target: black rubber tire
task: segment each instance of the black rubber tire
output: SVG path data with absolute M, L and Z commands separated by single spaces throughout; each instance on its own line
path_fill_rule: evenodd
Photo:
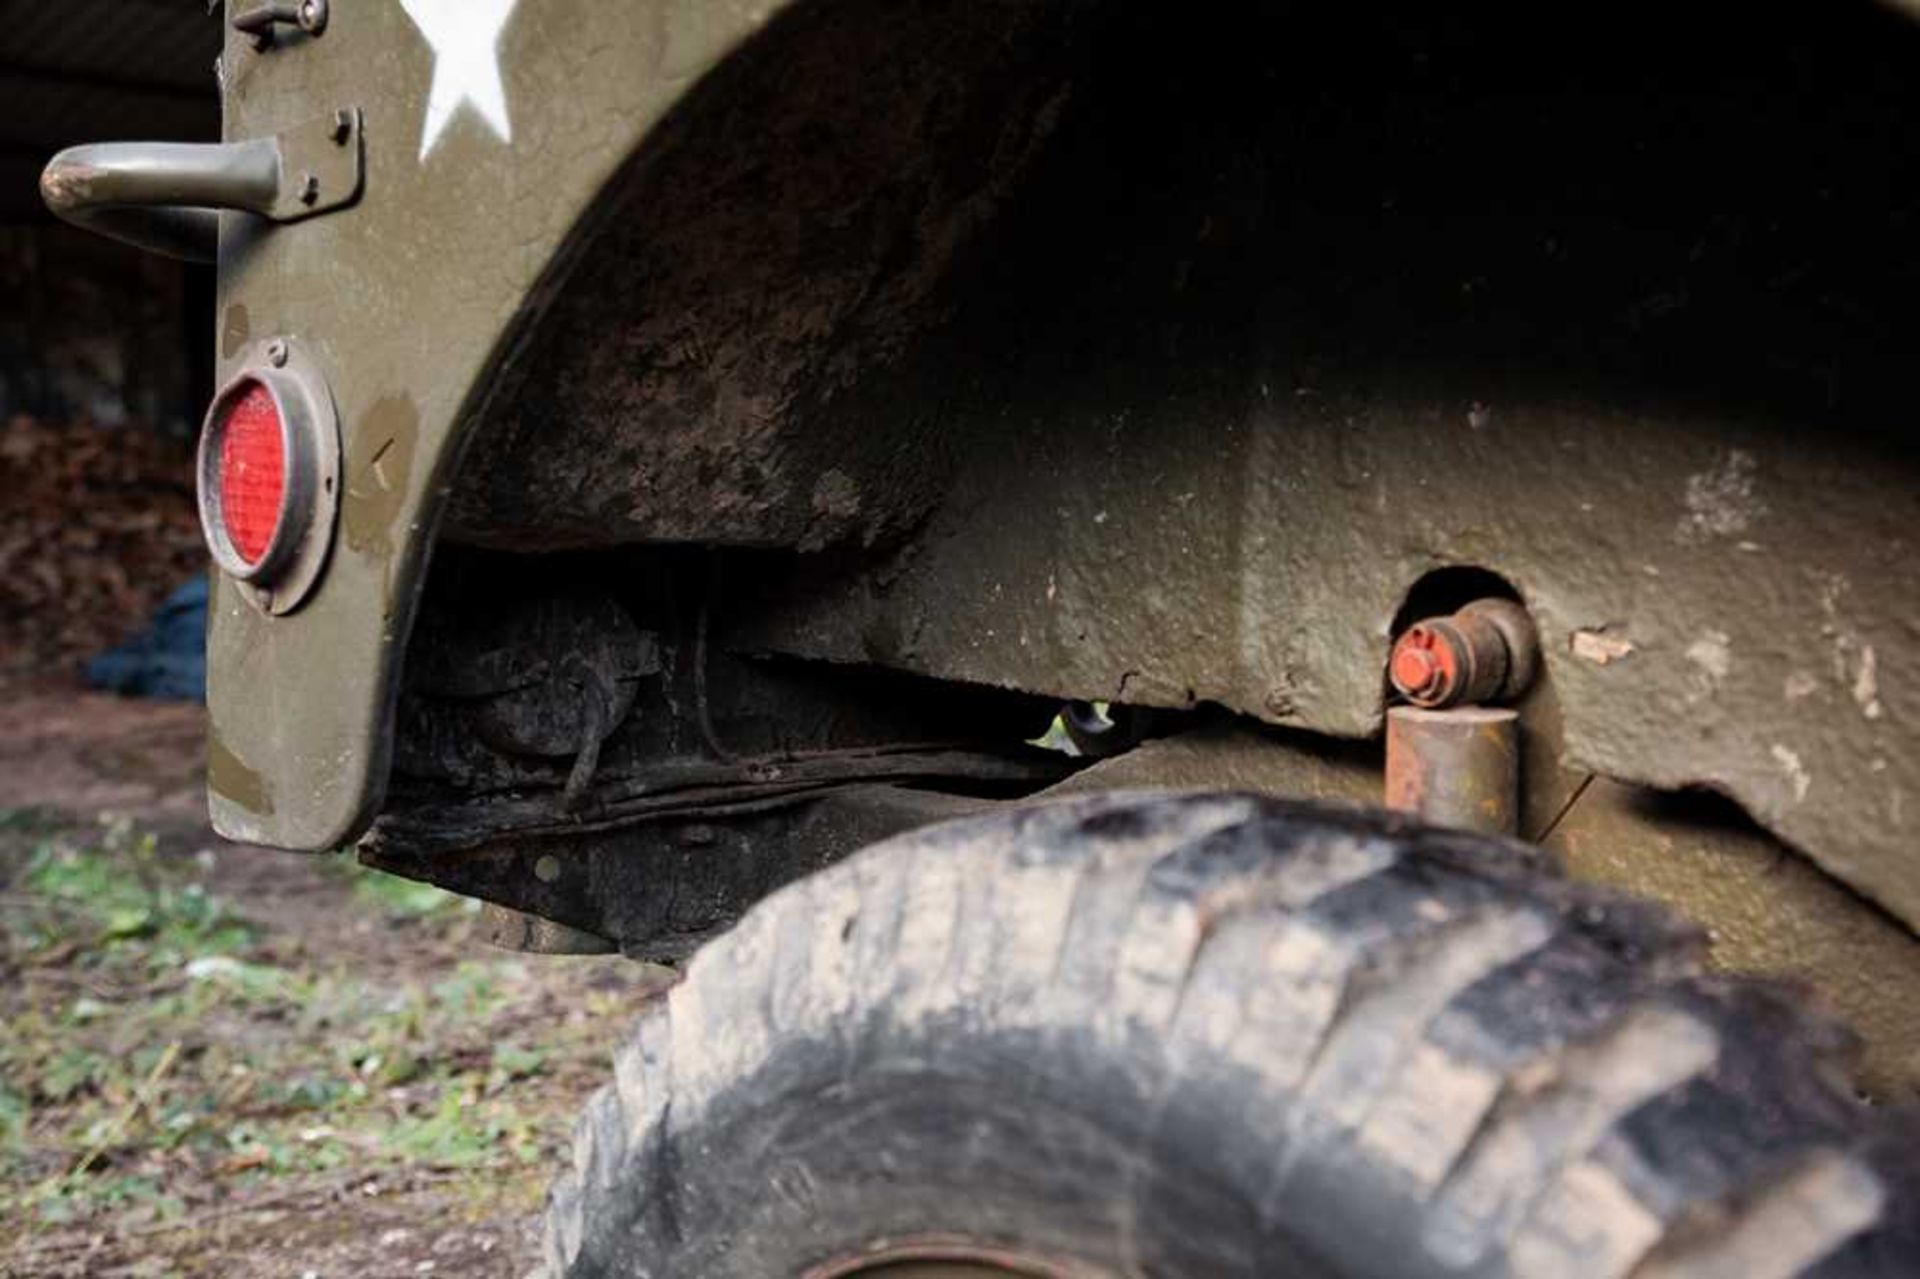
M 838 1273 L 827 1265 L 908 1239 L 953 1238 L 1085 1263 L 1093 1274 L 1171 1276 L 1718 1276 L 1920 1275 L 1910 1201 L 1913 1148 L 1839 1086 L 1832 1063 L 1847 1037 L 1770 989 L 1701 976 L 1693 937 L 1656 909 L 1568 883 L 1526 847 L 1347 813 L 1233 795 L 1103 795 L 914 831 L 773 895 L 694 958 L 678 985 L 649 1005 L 580 1123 L 574 1170 L 558 1180 L 548 1208 L 547 1264 L 553 1276 L 746 1279 Z

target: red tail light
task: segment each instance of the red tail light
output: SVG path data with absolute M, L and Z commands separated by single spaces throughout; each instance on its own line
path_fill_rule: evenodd
M 226 537 L 236 553 L 249 566 L 258 565 L 266 555 L 283 515 L 286 493 L 286 447 L 283 418 L 266 387 L 254 381 L 228 402 L 226 414 L 215 426 L 220 433 L 218 471 L 218 509 Z
M 264 345 L 260 357 L 221 391 L 209 411 L 200 443 L 199 500 L 203 531 L 217 565 L 248 589 L 249 598 L 270 612 L 283 613 L 297 606 L 317 581 L 326 561 L 338 498 L 339 440 L 332 402 L 316 369 L 282 340 Z

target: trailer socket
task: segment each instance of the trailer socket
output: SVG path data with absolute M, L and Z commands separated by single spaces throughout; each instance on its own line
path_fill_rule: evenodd
M 1519 698 L 1531 684 L 1538 670 L 1538 643 L 1535 629 L 1524 608 L 1509 599 L 1487 598 L 1468 604 L 1450 616 L 1424 620 L 1407 629 L 1395 643 L 1389 662 L 1389 678 L 1395 690 L 1412 705 L 1428 709 L 1507 702 Z

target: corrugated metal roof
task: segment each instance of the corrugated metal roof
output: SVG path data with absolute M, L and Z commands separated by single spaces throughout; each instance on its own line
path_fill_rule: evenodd
M 222 21 L 217 5 L 211 13 L 206 0 L 0 0 L 0 221 L 40 216 L 36 179 L 47 158 L 66 145 L 105 140 L 213 140 L 219 135 L 219 99 L 214 67 L 222 43 Z

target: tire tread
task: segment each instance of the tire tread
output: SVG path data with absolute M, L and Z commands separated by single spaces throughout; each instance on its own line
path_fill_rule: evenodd
M 582 1116 L 573 1170 L 555 1182 L 547 1217 L 546 1259 L 551 1276 L 652 1275 L 621 1258 L 646 1195 L 674 1197 L 652 1152 L 675 1135 L 698 1132 L 703 1110 L 786 1040 L 837 1044 L 848 1079 L 861 1067 L 862 1026 L 949 1035 L 968 1027 L 1022 1027 L 1111 1060 L 1137 1060 L 1148 1102 L 1136 1121 L 1156 1141 L 1186 1097 L 1234 1071 L 1268 1098 L 1247 1125 L 1272 1137 L 1260 1207 L 1274 1229 L 1303 1228 L 1287 1218 L 1294 1189 L 1360 1164 L 1398 1187 L 1418 1209 L 1412 1236 L 1431 1270 L 1646 1279 L 1801 1272 L 1871 1237 L 1889 1201 L 1884 1177 L 1858 1150 L 1868 1138 L 1862 1111 L 1831 1082 L 1840 1037 L 1819 1020 L 1746 987 L 1700 976 L 1698 938 L 1649 906 L 1569 883 L 1530 850 L 1367 817 L 1237 796 L 1119 795 L 1091 797 L 908 833 L 772 896 L 693 959 L 682 981 L 647 1009 L 616 1057 L 615 1081 Z M 1641 1130 L 1657 1110 L 1660 1124 L 1689 1128 L 1765 1113 L 1764 1133 L 1717 1132 L 1710 1157 L 1686 1158 Z

